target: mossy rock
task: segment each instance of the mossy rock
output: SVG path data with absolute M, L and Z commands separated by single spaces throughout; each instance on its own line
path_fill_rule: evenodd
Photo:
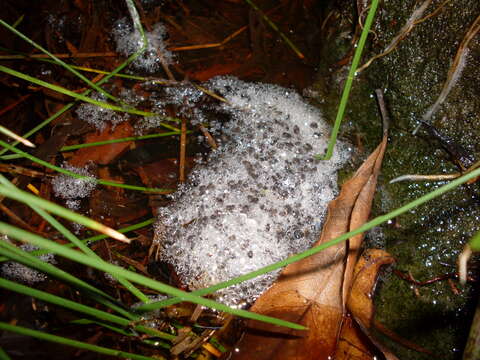
M 381 123 L 373 95 L 376 88 L 384 89 L 391 118 L 389 143 L 382 170 L 372 216 L 377 216 L 393 210 L 443 185 L 445 181 L 388 183 L 391 179 L 407 174 L 442 174 L 459 172 L 459 159 L 444 149 L 443 144 L 422 126 L 417 133 L 413 134 L 422 119 L 435 128 L 445 142 L 467 156 L 471 162 L 480 160 L 480 147 L 477 140 L 480 135 L 480 34 L 476 35 L 469 44 L 464 68 L 445 100 L 430 118 L 423 117 L 437 99 L 442 90 L 459 45 L 472 24 L 480 14 L 480 2 L 476 0 L 459 0 L 445 3 L 441 10 L 415 25 L 411 31 L 391 53 L 374 61 L 355 80 L 342 129 L 342 135 L 355 145 L 359 156 L 353 161 L 352 170 L 379 143 L 381 136 Z M 451 192 L 399 217 L 374 232 L 377 236 L 367 236 L 367 246 L 382 246 L 397 259 L 395 269 L 411 273 L 416 280 L 423 281 L 456 272 L 457 257 L 464 245 L 479 228 L 478 220 L 480 216 L 479 188 L 477 183 L 460 187 Z M 411 284 L 391 273 L 384 277 L 382 286 L 376 297 L 377 319 L 390 329 L 410 340 L 433 351 L 443 359 L 460 359 L 473 313 L 470 303 L 475 303 L 475 289 L 470 286 L 461 287 L 455 279 L 453 284 L 445 280 L 418 288 L 418 295 L 413 292 Z M 324 38 L 323 59 L 315 88 L 322 96 L 324 112 L 328 118 L 334 119 L 342 88 L 348 69 L 334 67 L 349 51 L 351 36 Z M 392 0 L 380 2 L 372 34 L 361 63 L 385 49 L 422 2 L 411 0 Z M 338 19 L 330 25 L 330 33 L 345 34 L 348 29 L 352 35 L 357 19 L 353 2 L 342 0 L 332 5 L 333 18 Z M 383 339 L 401 359 L 430 359 L 431 355 L 420 354 Z M 444 0 L 433 0 L 420 18 L 430 15 L 443 4 Z M 460 292 L 455 293 L 454 285 Z

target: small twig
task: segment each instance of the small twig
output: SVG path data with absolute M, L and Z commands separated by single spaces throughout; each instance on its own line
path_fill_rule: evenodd
M 475 20 L 468 30 L 459 46 L 451 66 L 448 71 L 447 78 L 440 94 L 435 102 L 428 110 L 423 117 L 423 120 L 429 120 L 446 98 L 459 79 L 466 64 L 466 59 L 468 52 L 468 45 L 473 38 L 480 30 L 480 14 Z M 414 130 L 414 135 L 420 126 L 420 125 Z
M 248 28 L 247 26 L 243 26 L 230 35 L 220 42 L 215 43 L 211 43 L 199 45 L 192 45 L 173 47 L 166 48 L 170 51 L 186 51 L 211 48 L 220 47 L 221 47 L 239 35 L 243 32 Z
M 186 152 L 187 132 L 186 119 L 182 119 L 181 129 L 180 144 L 180 149 L 179 170 L 179 182 L 185 182 L 185 170 Z
M 357 73 L 359 73 L 366 69 L 375 60 L 388 54 L 394 50 L 398 45 L 413 29 L 416 23 L 415 23 L 423 14 L 426 9 L 430 4 L 433 0 L 425 0 L 424 3 L 415 10 L 405 24 L 382 53 L 376 55 L 371 58 L 364 64 L 358 68 Z
M 275 23 L 273 23 L 267 15 L 251 0 L 245 0 L 251 7 L 255 9 L 274 31 L 276 31 L 283 40 L 292 50 L 299 58 L 303 60 L 305 57 L 302 53 L 285 34 L 279 29 Z
M 447 3 L 451 1 L 452 0 L 446 0 L 441 4 L 431 13 L 420 19 L 415 22 L 415 25 L 419 24 L 425 21 L 430 18 L 435 16 L 444 8 Z
M 66 53 L 58 54 L 52 54 L 59 58 L 83 58 L 104 57 L 118 57 L 118 54 L 114 52 L 108 52 L 100 53 L 86 52 L 87 53 L 64 54 Z M 25 55 L 19 54 L 17 55 L 0 55 L 0 60 L 28 59 L 31 58 L 37 59 L 50 58 L 50 56 L 46 54 L 35 54 Z
M 467 279 L 468 267 L 468 262 L 471 257 L 473 253 L 471 248 L 469 244 L 466 244 L 463 250 L 459 256 L 458 258 L 458 262 L 459 276 L 460 282 L 462 285 L 466 283 Z
M 25 229 L 31 232 L 36 233 L 36 229 L 32 227 L 7 207 L 1 203 L 0 204 L 0 210 L 9 217 L 12 221 L 13 222 Z
M 387 109 L 385 104 L 383 90 L 381 89 L 376 89 L 375 92 L 377 99 L 381 115 L 383 127 L 383 135 L 385 136 L 388 132 L 390 121 L 390 120 Z
M 49 177 L 53 177 L 53 175 L 51 174 L 47 174 L 44 172 L 42 172 L 34 170 L 20 166 L 12 164 L 0 163 L 0 172 L 10 173 L 14 173 L 24 175 L 30 177 L 44 178 L 45 176 Z
M 8 112 L 24 101 L 32 95 L 33 94 L 28 94 L 21 97 L 21 98 L 6 106 L 2 109 L 0 111 L 0 116 L 1 116 Z
M 231 104 L 228 100 L 221 96 L 215 93 L 204 87 L 194 83 L 190 83 L 199 90 L 212 97 L 220 101 L 224 102 L 228 104 Z
M 212 149 L 216 150 L 218 147 L 213 137 L 204 126 L 200 124 L 199 127 L 200 130 L 207 140 Z
M 454 174 L 432 175 L 425 175 L 409 174 L 400 176 L 393 179 L 388 183 L 392 184 L 397 182 L 406 181 L 437 181 L 450 180 L 455 179 L 462 175 L 462 173 L 454 173 Z

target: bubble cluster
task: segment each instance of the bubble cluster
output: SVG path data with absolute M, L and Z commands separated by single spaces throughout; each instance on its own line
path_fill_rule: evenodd
M 88 166 L 81 168 L 73 166 L 67 163 L 63 163 L 62 168 L 80 175 L 87 176 L 92 179 L 81 179 L 72 177 L 66 174 L 61 173 L 52 179 L 52 186 L 55 196 L 68 200 L 73 200 L 69 203 L 75 204 L 77 199 L 88 197 L 97 185 L 93 175 L 88 168 Z
M 222 129 L 222 144 L 218 150 L 210 154 L 207 163 L 198 164 L 188 180 L 173 196 L 171 205 L 159 209 L 159 219 L 156 225 L 156 238 L 161 249 L 161 259 L 174 265 L 181 279 L 192 290 L 209 286 L 261 268 L 308 248 L 316 240 L 328 203 L 334 196 L 337 190 L 336 170 L 348 159 L 348 150 L 340 144 L 332 160 L 327 161 L 315 160 L 314 155 L 325 152 L 328 140 L 329 130 L 323 119 L 319 110 L 305 103 L 296 92 L 275 85 L 247 83 L 231 77 L 220 77 L 210 81 L 206 86 L 229 100 L 217 109 L 231 118 Z M 218 300 L 231 305 L 252 301 L 273 283 L 279 272 L 267 274 L 215 293 Z
M 173 54 L 167 50 L 164 40 L 167 36 L 167 30 L 163 24 L 158 23 L 153 26 L 153 30 L 145 33 L 148 43 L 146 50 L 132 62 L 131 66 L 138 70 L 142 70 L 150 73 L 154 73 L 161 69 L 162 61 L 167 65 L 173 63 Z M 141 35 L 138 31 L 134 30 L 128 20 L 125 18 L 116 22 L 113 30 L 113 34 L 116 44 L 116 50 L 120 53 L 126 56 L 130 56 L 140 49 L 143 45 L 143 40 Z
M 119 124 L 129 119 L 128 113 L 114 111 L 91 103 L 84 103 L 79 105 L 75 112 L 80 120 L 82 120 L 92 125 L 100 131 L 104 130 L 108 122 L 114 126 Z M 105 102 L 106 98 L 103 94 L 95 93 L 90 97 L 94 100 Z
M 18 281 L 23 283 L 32 285 L 33 284 L 47 280 L 47 275 L 34 269 L 28 267 L 20 263 L 12 261 L 9 261 L 2 264 L 0 268 L 1 275 L 12 280 Z M 39 259 L 44 262 L 52 264 L 55 264 L 56 262 L 54 255 L 49 253 L 39 256 Z M 39 248 L 30 244 L 24 244 L 19 247 L 24 251 L 31 252 L 39 249 Z M 6 237 L 1 237 L 0 241 L 11 241 Z

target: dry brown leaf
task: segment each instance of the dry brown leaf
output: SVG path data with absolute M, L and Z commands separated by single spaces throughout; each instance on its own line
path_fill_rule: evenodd
M 352 246 L 348 253 L 349 261 L 346 267 L 347 243 L 342 243 L 328 248 L 321 252 L 286 267 L 275 284 L 256 301 L 251 310 L 255 312 L 299 323 L 309 328 L 309 331 L 295 331 L 249 320 L 247 332 L 239 344 L 240 351 L 232 355 L 232 359 L 280 359 L 316 360 L 329 359 L 334 355 L 344 313 L 346 297 L 342 293 L 350 289 L 353 267 L 362 238 L 360 235 L 352 239 Z M 329 204 L 327 219 L 320 238 L 315 245 L 319 245 L 335 238 L 358 226 L 368 218 L 375 189 L 376 181 L 387 143 L 387 138 L 385 134 L 383 141 L 358 170 L 352 178 L 344 184 L 338 197 Z
M 87 163 L 92 162 L 105 165 L 108 164 L 127 150 L 133 142 L 131 141 L 125 141 L 127 142 L 115 143 L 106 145 L 83 148 L 76 151 L 73 157 L 69 159 L 69 163 L 74 166 L 81 167 L 85 166 Z M 97 142 L 133 136 L 133 128 L 127 121 L 118 125 L 112 130 L 111 125 L 107 125 L 101 133 L 94 133 L 86 136 L 85 143 Z
M 393 360 L 398 359 L 373 338 L 370 333 L 373 326 L 374 314 L 373 294 L 375 287 L 380 267 L 394 262 L 393 257 L 383 250 L 375 249 L 368 249 L 358 261 L 355 267 L 352 286 L 347 303 L 347 307 L 351 314 L 355 322 L 344 322 L 335 357 L 338 360 L 369 360 L 374 359 L 370 350 L 372 343 L 381 351 L 387 360 Z

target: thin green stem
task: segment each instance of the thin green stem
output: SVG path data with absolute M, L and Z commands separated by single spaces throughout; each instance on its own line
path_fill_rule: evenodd
M 194 295 L 136 273 L 108 263 L 91 258 L 78 252 L 64 247 L 54 242 L 10 225 L 6 223 L 0 222 L 0 232 L 17 240 L 27 242 L 50 251 L 51 252 L 79 263 L 110 273 L 116 274 L 136 283 L 141 284 L 156 291 L 178 297 L 184 300 L 205 306 L 214 309 L 242 317 L 260 321 L 299 330 L 307 330 L 304 326 L 287 321 L 238 309 L 232 308 L 220 303 Z
M 96 100 L 84 95 L 76 93 L 72 91 L 57 85 L 49 83 L 1 65 L 0 66 L 0 71 L 4 72 L 8 74 L 27 81 L 74 98 L 86 102 L 114 111 L 125 112 L 136 115 L 147 116 L 158 116 L 157 114 L 153 113 L 130 108 L 113 105 L 109 103 Z
M 0 347 L 0 360 L 11 360 L 11 359 L 7 353 Z
M 109 144 L 125 142 L 130 141 L 136 141 L 149 139 L 169 136 L 180 135 L 182 132 L 173 131 L 172 132 L 168 132 L 153 134 L 131 137 L 127 137 L 118 139 L 114 139 L 96 142 L 80 144 L 76 145 L 64 146 L 59 150 L 63 152 L 66 151 L 70 151 L 89 147 L 100 146 Z M 191 131 L 187 131 L 187 133 L 191 133 Z
M 80 224 L 97 231 L 107 234 L 120 240 L 129 242 L 127 238 L 122 234 L 118 233 L 112 229 L 96 221 L 67 209 L 59 205 L 24 191 L 17 188 L 11 188 L 4 185 L 0 185 L 0 194 L 23 203 L 28 203 L 42 208 L 66 219 Z
M 315 158 L 323 160 L 328 160 L 332 157 L 338 134 L 348 101 L 353 82 L 359 62 L 361 58 L 364 47 L 378 6 L 378 0 L 372 0 L 371 6 L 365 22 L 364 27 L 357 45 L 348 76 L 345 83 L 337 114 L 328 146 L 327 151 L 325 155 L 316 155 Z
M 88 306 L 49 293 L 2 278 L 0 278 L 0 287 L 5 289 L 36 298 L 40 300 L 45 301 L 84 314 L 125 327 L 129 327 L 133 324 L 131 320 Z M 134 329 L 147 334 L 153 336 L 168 340 L 172 340 L 175 336 L 153 329 L 142 326 L 133 326 Z
M 44 210 L 35 205 L 29 204 L 30 207 L 41 216 L 63 235 L 72 245 L 77 247 L 85 254 L 93 258 L 102 259 L 83 242 L 79 239 L 64 226 L 53 217 Z M 149 303 L 149 298 L 144 294 L 137 288 L 127 280 L 126 280 L 121 277 L 116 277 L 115 275 L 111 274 L 116 280 L 141 301 L 145 303 Z
M 169 193 L 173 191 L 171 189 L 155 188 L 149 188 L 138 186 L 125 184 L 99 179 L 78 174 L 73 172 L 54 165 L 48 162 L 38 158 L 30 154 L 18 149 L 11 145 L 5 142 L 0 140 L 0 145 L 9 150 L 16 153 L 21 155 L 21 156 L 55 171 L 68 175 L 72 177 L 89 181 L 92 181 L 102 185 L 118 187 L 127 189 L 132 190 L 148 192 L 163 193 Z
M 245 0 L 250 6 L 256 10 L 269 25 L 273 30 L 277 32 L 282 39 L 292 50 L 300 59 L 304 59 L 305 57 L 303 54 L 294 44 L 278 27 L 252 0 Z
M 0 329 L 3 330 L 44 340 L 77 348 L 91 351 L 110 356 L 118 357 L 137 360 L 156 360 L 153 358 L 140 355 L 126 352 L 114 349 L 107 348 L 71 339 L 50 334 L 43 332 L 9 324 L 4 322 L 0 322 Z
M 142 222 L 119 229 L 117 231 L 124 234 L 125 233 L 139 229 L 153 224 L 156 220 L 155 218 L 151 218 Z M 108 238 L 110 236 L 102 234 L 92 236 L 81 240 L 83 244 L 88 244 Z M 34 256 L 39 256 L 48 253 L 48 251 L 43 250 L 34 250 L 29 253 Z M 71 248 L 76 246 L 71 243 L 62 245 Z M 0 257 L 0 263 L 9 260 L 4 257 Z
M 138 320 L 138 316 L 135 315 L 126 310 L 118 304 L 116 302 L 113 298 L 104 292 L 60 269 L 51 264 L 44 262 L 27 252 L 16 247 L 15 246 L 4 241 L 0 241 L 0 255 L 8 259 L 45 273 L 71 284 L 82 290 L 95 300 L 95 301 L 108 307 L 130 320 L 134 321 Z
M 109 99 L 122 104 L 121 100 L 113 96 L 107 92 L 102 88 L 96 84 L 91 81 L 83 75 L 50 52 L 26 36 L 14 27 L 10 25 L 1 19 L 0 20 L 0 24 L 2 25 L 22 39 L 53 59 L 56 63 L 63 67 L 68 71 L 72 73 L 86 83 L 92 88 L 106 96 Z

